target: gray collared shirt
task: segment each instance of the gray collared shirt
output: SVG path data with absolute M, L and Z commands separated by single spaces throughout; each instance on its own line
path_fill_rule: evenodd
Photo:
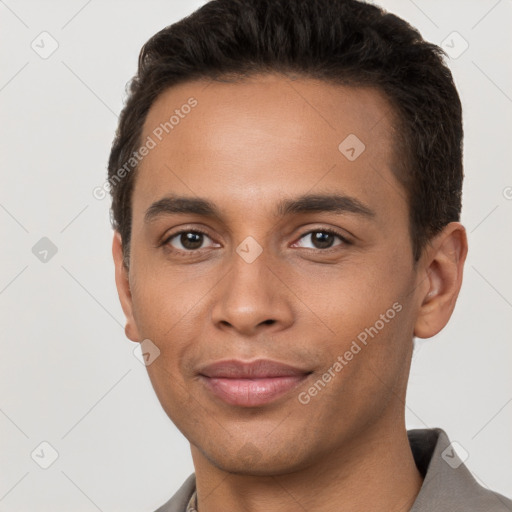
M 502 495 L 483 487 L 476 481 L 455 451 L 446 433 L 440 428 L 432 429 L 415 429 L 407 432 L 415 462 L 424 479 L 420 491 L 409 512 L 512 512 L 512 500 Z M 197 508 L 197 496 L 195 490 L 195 474 L 191 474 L 172 498 L 154 512 L 195 512 Z

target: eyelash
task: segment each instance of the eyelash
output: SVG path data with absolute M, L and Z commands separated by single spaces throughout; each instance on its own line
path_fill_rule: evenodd
M 173 233 L 163 241 L 161 245 L 167 250 L 177 255 L 186 257 L 195 255 L 195 254 L 202 249 L 188 250 L 182 250 L 176 249 L 169 244 L 170 240 L 184 233 L 189 233 L 202 234 L 210 238 L 211 238 L 207 232 L 195 227 L 194 229 L 186 229 Z M 313 229 L 305 232 L 298 237 L 297 241 L 310 234 L 319 232 L 333 235 L 339 238 L 343 244 L 339 245 L 351 245 L 352 243 L 344 236 L 336 230 L 328 228 L 322 228 L 318 229 Z M 326 253 L 336 250 L 337 245 L 323 249 L 307 248 L 302 248 L 305 249 Z

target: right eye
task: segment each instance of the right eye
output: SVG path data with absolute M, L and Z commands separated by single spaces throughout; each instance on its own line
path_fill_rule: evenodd
M 209 236 L 204 232 L 197 230 L 191 230 L 190 229 L 176 232 L 171 235 L 164 241 L 163 245 L 168 245 L 177 251 L 186 252 L 190 252 L 204 248 L 202 246 L 206 238 L 213 242 Z

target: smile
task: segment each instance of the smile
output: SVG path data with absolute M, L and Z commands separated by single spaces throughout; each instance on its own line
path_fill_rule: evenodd
M 232 405 L 248 407 L 253 407 L 263 405 L 273 401 L 298 386 L 308 375 L 301 376 L 277 377 L 272 378 L 250 379 L 214 378 L 203 377 L 202 380 L 209 391 L 224 401 Z
M 278 399 L 298 386 L 308 377 L 311 372 L 280 363 L 268 360 L 261 360 L 250 362 L 231 360 L 218 362 L 203 368 L 200 373 L 200 379 L 208 391 L 228 404 L 245 407 L 254 407 L 263 405 Z

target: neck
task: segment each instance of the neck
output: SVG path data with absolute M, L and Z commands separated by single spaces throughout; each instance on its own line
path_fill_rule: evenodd
M 226 472 L 214 466 L 192 445 L 192 452 L 195 469 L 199 512 L 216 512 L 228 510 L 243 510 L 249 512 L 295 512 L 300 509 L 315 512 L 377 510 L 409 511 L 421 487 L 423 480 L 415 464 L 409 443 L 403 416 L 398 426 L 395 415 L 393 425 L 371 427 L 347 441 L 338 451 L 332 451 L 301 470 L 286 474 L 263 476 L 241 475 Z

